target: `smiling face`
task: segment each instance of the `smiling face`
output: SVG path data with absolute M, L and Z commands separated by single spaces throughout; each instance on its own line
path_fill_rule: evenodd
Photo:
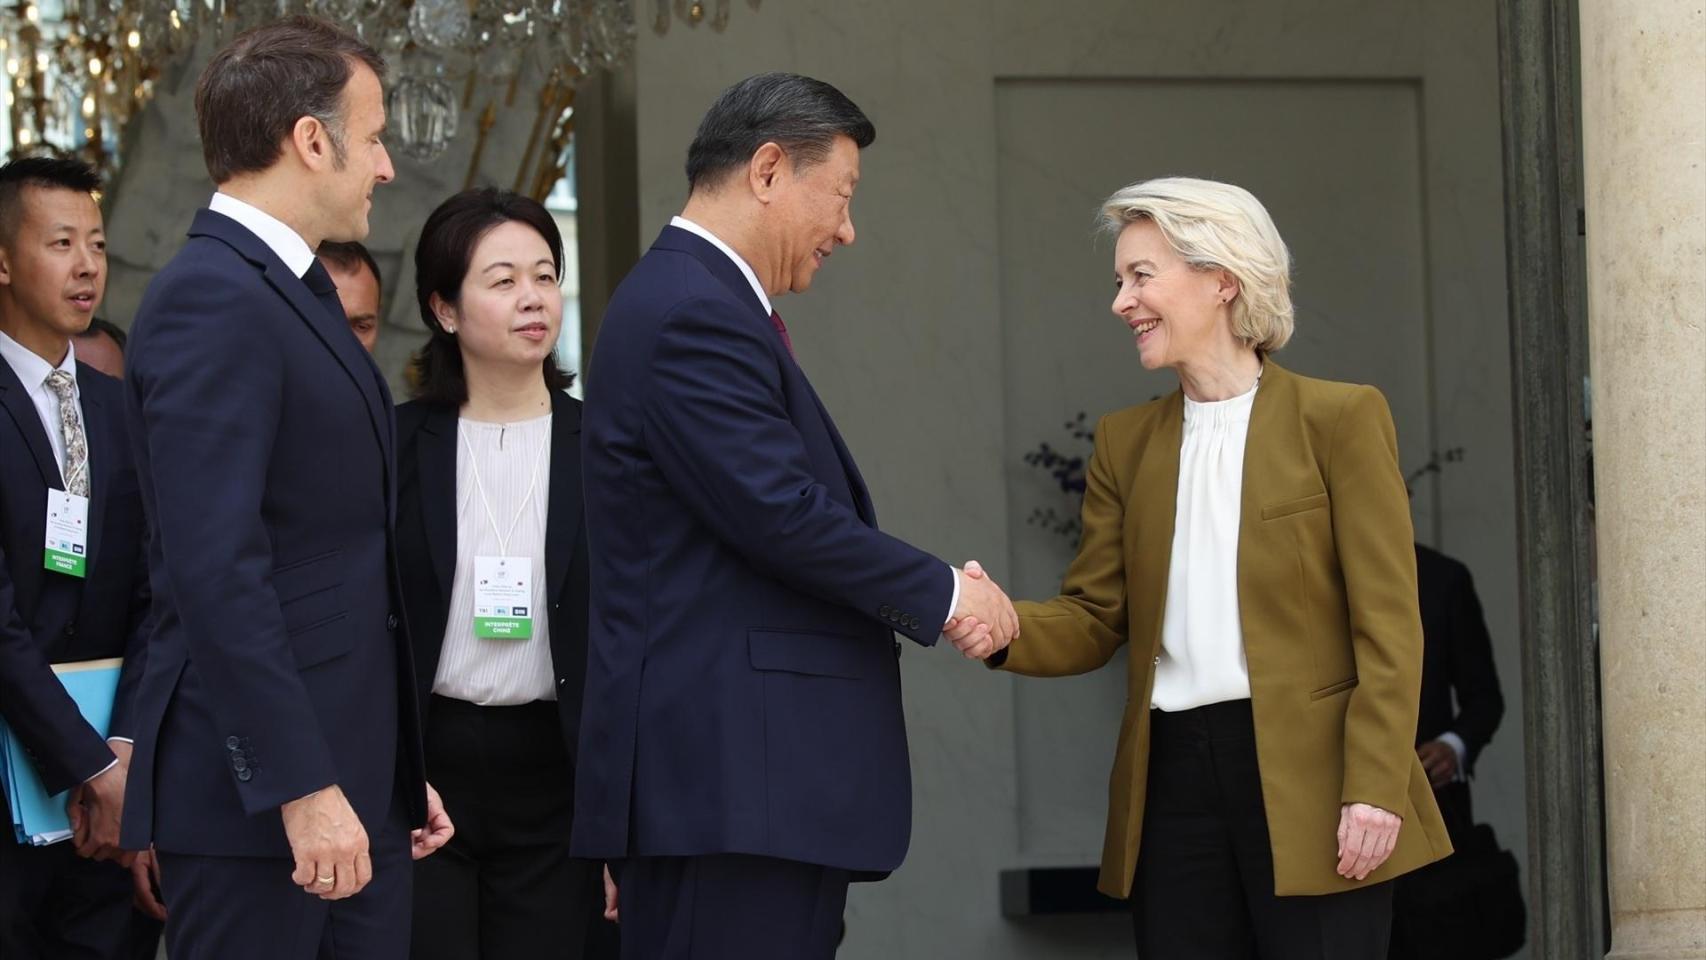
M 323 172 L 323 197 L 326 216 L 325 239 L 340 241 L 362 240 L 368 236 L 373 189 L 379 184 L 391 182 L 395 171 L 382 140 L 386 119 L 381 83 L 373 71 L 364 64 L 356 64 L 342 95 L 339 138 L 342 144 L 330 169 Z
M 1116 245 L 1114 261 L 1117 292 L 1110 309 L 1131 329 L 1144 368 L 1178 367 L 1209 356 L 1231 336 L 1225 298 L 1229 279 L 1223 270 L 1194 268 L 1175 252 L 1158 227 L 1149 219 L 1138 219 L 1123 228 Z
M 455 305 L 434 301 L 440 324 L 454 330 L 465 360 L 487 366 L 519 366 L 536 372 L 555 347 L 562 319 L 562 294 L 550 245 L 534 228 L 518 221 L 506 221 L 485 232 L 475 247 Z
M 860 152 L 854 141 L 846 136 L 836 136 L 824 160 L 804 166 L 790 165 L 788 181 L 776 195 L 776 213 L 778 224 L 774 237 L 779 248 L 776 260 L 780 265 L 779 286 L 782 291 L 802 292 L 809 288 L 817 271 L 838 245 L 852 245 L 856 237 L 850 211 L 850 203 L 860 175 Z
M 103 297 L 106 280 L 106 243 L 101 213 L 92 195 L 71 189 L 30 186 L 20 191 L 19 222 L 12 236 L 0 240 L 0 280 L 13 309 L 8 310 L 7 325 L 27 329 L 31 340 L 59 342 L 86 330 Z

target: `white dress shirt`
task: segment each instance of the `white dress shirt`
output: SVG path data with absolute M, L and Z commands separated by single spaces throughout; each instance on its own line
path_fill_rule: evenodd
M 1220 702 L 1250 698 L 1250 685 L 1243 643 L 1238 595 L 1238 549 L 1244 457 L 1248 426 L 1259 383 L 1246 393 L 1228 400 L 1200 403 L 1185 397 L 1174 532 L 1162 634 L 1162 651 L 1155 668 L 1152 705 L 1164 711 L 1181 711 Z
M 298 278 L 304 276 L 314 261 L 314 253 L 304 238 L 288 225 L 257 207 L 224 193 L 215 193 L 208 205 L 209 210 L 226 216 L 240 224 L 265 243 Z
M 712 244 L 736 265 L 748 282 L 762 305 L 767 315 L 776 313 L 772 304 L 750 265 L 728 245 L 705 228 L 681 216 L 676 216 L 671 219 L 670 225 L 694 234 Z M 953 576 L 953 585 L 949 611 L 942 621 L 944 625 L 953 617 L 954 611 L 958 609 L 960 593 L 960 580 L 957 571 L 950 564 L 950 571 Z
M 82 414 L 80 388 L 78 384 L 74 347 L 68 344 L 65 356 L 56 367 L 4 333 L 0 331 L 0 355 L 18 377 L 37 412 L 48 437 L 62 480 L 66 469 L 66 447 L 61 422 L 58 397 L 46 385 L 47 377 L 57 370 L 67 372 L 72 379 L 75 415 L 87 438 L 87 423 Z M 91 447 L 89 457 L 96 455 Z
M 0 355 L 18 377 L 38 414 L 48 438 L 62 481 L 66 470 L 66 454 L 57 395 L 47 388 L 45 381 L 56 370 L 66 371 L 72 377 L 75 415 L 88 438 L 87 422 L 82 412 L 80 386 L 77 381 L 74 344 L 68 343 L 65 356 L 59 365 L 54 366 L 4 333 L 0 331 Z M 92 443 L 86 443 L 90 464 L 97 454 Z M 94 775 L 99 777 L 118 763 L 116 758 Z M 131 743 L 130 738 L 110 737 L 109 741 Z
M 518 705 L 556 698 L 549 632 L 545 544 L 550 469 L 552 414 L 505 425 L 459 418 L 457 469 L 457 552 L 448 621 L 432 690 L 435 694 L 483 706 Z M 475 557 L 500 555 L 531 558 L 532 635 L 528 640 L 480 639 L 474 633 Z

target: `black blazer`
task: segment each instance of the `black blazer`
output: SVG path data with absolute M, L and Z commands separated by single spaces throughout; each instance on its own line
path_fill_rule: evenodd
M 458 546 L 456 522 L 457 409 L 414 401 L 398 406 L 399 457 L 398 542 L 404 601 L 414 652 L 419 698 L 424 722 L 446 630 Z M 588 610 L 588 559 L 582 507 L 580 434 L 581 402 L 554 390 L 545 557 L 549 634 L 564 743 L 571 758 L 575 757 L 586 666 Z
M 34 404 L 9 364 L 0 360 L 0 712 L 33 758 L 46 788 L 54 793 L 82 782 L 108 766 L 114 757 L 102 738 L 85 722 L 48 667 L 52 663 L 123 656 L 126 660 L 109 731 L 112 736 L 133 737 L 135 688 L 144 668 L 149 602 L 144 518 L 125 427 L 121 383 L 79 362 L 77 376 L 91 468 L 88 559 L 83 579 L 43 570 L 47 489 L 65 489 L 48 437 Z
M 1463 738 L 1466 748 L 1466 774 L 1472 772 L 1476 759 L 1493 734 L 1502 718 L 1503 704 L 1488 630 L 1469 570 L 1459 562 L 1421 545 L 1416 545 L 1419 599 L 1424 635 L 1424 657 L 1417 744 L 1429 742 L 1448 730 Z M 1458 705 L 1454 712 L 1453 691 Z
M 415 826 L 425 820 L 425 792 L 410 651 L 401 623 L 393 537 L 395 494 L 393 405 L 385 381 L 344 321 L 329 276 L 310 270 L 318 289 L 309 289 L 258 237 L 230 218 L 202 209 L 182 250 L 154 277 L 138 309 L 129 342 L 125 389 L 138 478 L 151 523 L 150 567 L 157 619 L 138 699 L 138 731 L 125 808 L 124 846 L 210 856 L 288 857 L 290 849 L 277 810 L 282 804 L 336 783 L 370 834 L 377 837 L 398 798 Z

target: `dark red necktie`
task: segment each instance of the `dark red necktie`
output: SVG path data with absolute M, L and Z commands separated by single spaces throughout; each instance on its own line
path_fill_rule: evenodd
M 786 327 L 779 313 L 772 311 L 770 318 L 776 330 L 780 336 L 791 358 L 794 354 L 789 335 Z

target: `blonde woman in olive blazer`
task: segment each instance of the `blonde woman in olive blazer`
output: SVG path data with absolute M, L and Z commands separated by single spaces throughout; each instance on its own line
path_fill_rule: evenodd
M 1167 397 L 1101 418 L 1087 474 L 1081 545 L 1058 597 L 1016 604 L 1021 630 L 1008 648 L 974 620 L 951 625 L 948 634 L 963 651 L 1019 674 L 1069 676 L 1100 668 L 1129 642 L 1128 698 L 1115 756 L 1099 888 L 1132 899 L 1139 954 L 1145 960 L 1236 958 L 1373 958 L 1386 956 L 1391 878 L 1443 857 L 1452 850 L 1414 747 L 1422 651 L 1411 521 L 1389 409 L 1377 389 L 1296 376 L 1266 358 L 1290 336 L 1289 254 L 1261 203 L 1241 188 L 1206 181 L 1169 179 L 1133 184 L 1108 199 L 1102 217 L 1118 234 L 1114 310 L 1133 332 L 1144 367 L 1176 369 L 1182 388 Z

